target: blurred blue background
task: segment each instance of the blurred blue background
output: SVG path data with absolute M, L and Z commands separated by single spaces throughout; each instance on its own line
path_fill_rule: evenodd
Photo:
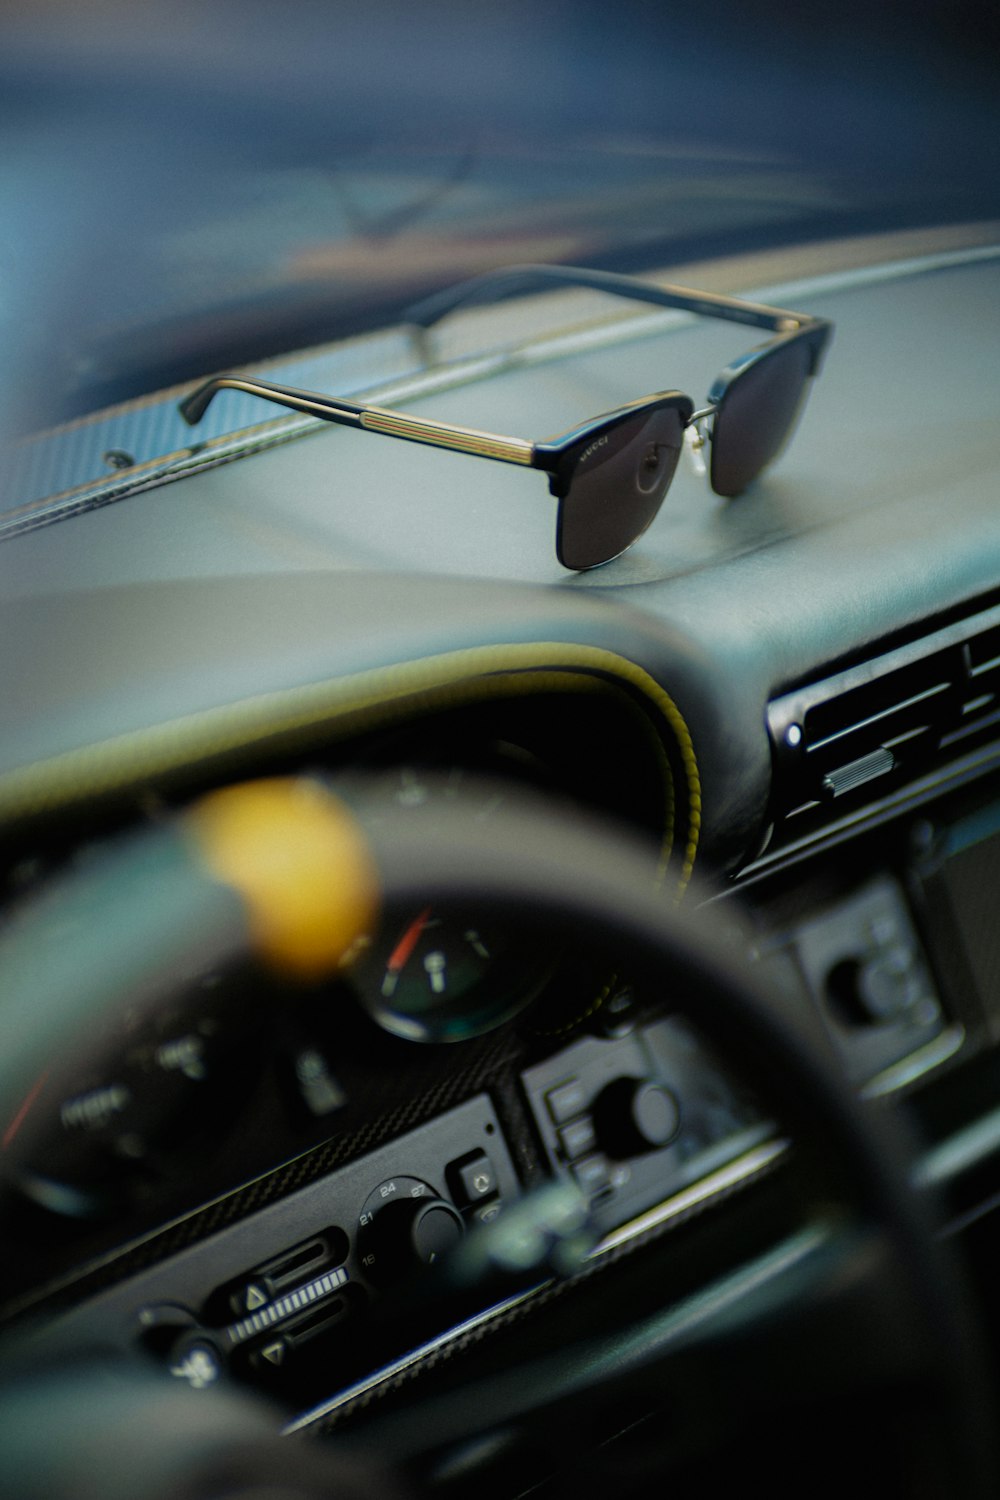
M 308 0 L 202 4 L 173 0 L 38 3 L 0 8 L 0 265 L 4 400 L 9 424 L 31 430 L 155 388 L 391 321 L 414 295 L 490 266 L 528 258 L 635 268 L 902 225 L 1000 216 L 999 23 L 996 5 L 841 1 L 796 8 L 766 0 L 717 0 L 708 8 L 638 0 L 550 0 L 550 4 Z

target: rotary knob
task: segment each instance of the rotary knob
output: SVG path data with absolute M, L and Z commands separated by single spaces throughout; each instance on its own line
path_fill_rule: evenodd
M 359 1220 L 361 1266 L 366 1277 L 379 1287 L 400 1280 L 420 1269 L 433 1264 L 461 1239 L 465 1231 L 464 1220 L 454 1205 L 437 1195 L 428 1184 L 417 1179 L 397 1177 L 380 1184 L 368 1197 Z
M 903 1019 L 923 993 L 920 970 L 916 955 L 905 945 L 899 944 L 862 957 L 846 957 L 833 966 L 826 978 L 826 990 L 840 1019 L 856 1025 L 882 1025 Z
M 610 1083 L 601 1092 L 593 1104 L 593 1119 L 598 1143 L 608 1157 L 621 1160 L 641 1155 L 664 1147 L 677 1135 L 680 1124 L 680 1111 L 676 1096 L 661 1083 L 648 1079 L 624 1076 Z

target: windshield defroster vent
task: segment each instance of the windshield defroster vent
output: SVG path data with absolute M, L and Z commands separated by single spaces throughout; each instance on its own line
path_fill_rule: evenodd
M 820 681 L 800 687 L 770 702 L 767 717 L 774 755 L 774 841 L 783 845 L 813 835 L 849 812 L 890 795 L 1000 739 L 1000 608 L 994 608 Z

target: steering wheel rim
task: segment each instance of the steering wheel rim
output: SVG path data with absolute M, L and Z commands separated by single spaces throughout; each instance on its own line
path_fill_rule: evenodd
M 900 1283 L 907 1283 L 911 1308 L 940 1383 L 945 1425 L 956 1466 L 952 1494 L 994 1494 L 995 1463 L 988 1365 L 957 1267 L 936 1234 L 929 1202 L 919 1198 L 908 1180 L 908 1143 L 886 1105 L 855 1096 L 838 1071 L 831 1055 L 823 1052 L 783 1006 L 776 1005 L 747 970 L 746 950 L 720 932 L 715 919 L 692 903 L 679 910 L 651 881 L 648 851 L 606 828 L 545 819 L 531 806 L 492 826 L 487 835 L 449 808 L 430 835 L 416 827 L 374 828 L 371 839 L 387 894 L 404 906 L 420 901 L 437 907 L 456 896 L 500 919 L 569 943 L 585 931 L 587 943 L 602 951 L 628 953 L 627 972 L 634 985 L 660 989 L 666 970 L 678 995 L 697 996 L 697 1006 L 678 1005 L 723 1057 L 733 1056 L 794 1136 L 808 1137 L 821 1127 L 827 1166 L 845 1201 L 884 1238 Z
M 558 940 L 578 941 L 581 930 L 596 949 L 628 953 L 628 973 L 634 982 L 661 986 L 667 973 L 677 993 L 698 998 L 688 1012 L 708 1041 L 724 1054 L 734 1052 L 793 1135 L 822 1130 L 829 1165 L 845 1199 L 887 1244 L 940 1390 L 943 1436 L 953 1465 L 952 1493 L 969 1499 L 992 1492 L 995 1471 L 987 1364 L 954 1268 L 935 1239 L 928 1212 L 906 1180 L 905 1162 L 888 1113 L 856 1098 L 802 1031 L 739 968 L 739 949 L 729 949 L 705 914 L 686 906 L 682 917 L 652 884 L 648 851 L 606 826 L 571 822 L 533 804 L 513 809 L 509 804 L 486 825 L 472 820 L 458 807 L 443 807 L 433 824 L 376 821 L 362 837 L 376 868 L 382 902 L 399 908 L 446 905 L 455 900 Z M 42 943 L 53 902 L 36 915 L 21 916 L 10 965 L 10 946 L 0 945 L 0 991 L 35 943 Z M 239 951 L 232 889 L 213 880 L 209 887 L 217 893 L 221 952 Z M 37 1054 L 40 1036 L 49 1032 L 50 1017 L 37 1012 L 22 1049 Z M 175 834 L 144 835 L 139 864 L 149 869 L 149 843 Z M 198 940 L 203 947 L 209 922 L 199 927 Z M 0 1091 L 0 1113 L 11 1103 Z M 17 1069 L 7 1065 L 5 1078 L 17 1077 Z M 203 871 L 191 876 L 204 885 Z

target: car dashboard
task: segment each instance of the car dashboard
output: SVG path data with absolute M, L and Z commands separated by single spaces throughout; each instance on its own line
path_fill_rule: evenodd
M 961 1245 L 989 1328 L 1000 1152 L 997 1081 L 1000 998 L 992 896 L 1000 863 L 1000 534 L 994 352 L 1000 250 L 981 225 L 965 234 L 891 236 L 744 267 L 743 284 L 833 320 L 836 339 L 789 452 L 745 497 L 724 503 L 683 466 L 654 526 L 624 558 L 574 578 L 554 562 L 550 500 L 524 473 L 232 405 L 199 447 L 173 425 L 177 392 L 36 440 L 21 456 L 25 501 L 4 519 L 1 791 L 4 923 L 172 821 L 212 789 L 262 778 L 303 778 L 337 794 L 366 825 L 430 826 L 448 811 L 487 825 L 510 804 L 634 840 L 666 905 L 712 918 L 753 980 L 854 1092 L 909 1122 L 912 1180 L 939 1201 L 949 1238 Z M 698 994 L 636 980 L 626 952 L 599 958 L 536 930 L 527 936 L 461 904 L 397 909 L 351 972 L 301 986 L 276 985 L 249 969 L 181 971 L 171 999 L 152 1018 L 118 1017 L 96 1059 L 60 1049 L 4 1124 L 6 1234 L 2 1265 L 8 1340 L 62 1357 L 139 1358 L 196 1393 L 232 1383 L 276 1398 L 287 1433 L 358 1441 L 384 1412 L 405 1461 L 419 1445 L 402 1418 L 413 1392 L 453 1392 L 477 1370 L 566 1340 L 573 1294 L 653 1264 L 662 1296 L 680 1301 L 791 1241 L 803 1163 L 766 1085 L 700 1028 Z M 283 362 L 276 378 L 377 385 L 427 415 L 510 433 L 558 430 L 584 414 L 674 383 L 701 392 L 733 353 L 733 330 L 670 314 L 609 314 L 600 302 L 559 294 L 472 312 L 444 334 L 440 365 L 415 373 L 405 331 Z M 546 1246 L 468 1296 L 412 1291 L 477 1236 L 538 1241 Z M 493 1475 L 497 1493 L 523 1493 L 524 1471 L 497 1480 L 521 1441 L 514 1420 L 478 1458 L 443 1435 L 421 1482 L 457 1494 Z M 115 924 L 83 910 L 59 937 L 82 965 Z M 586 1213 L 561 1236 L 544 1216 L 549 1189 L 570 1189 Z M 618 1441 L 633 1421 L 616 1408 L 592 1442 Z M 49 499 L 59 464 L 89 476 Z

